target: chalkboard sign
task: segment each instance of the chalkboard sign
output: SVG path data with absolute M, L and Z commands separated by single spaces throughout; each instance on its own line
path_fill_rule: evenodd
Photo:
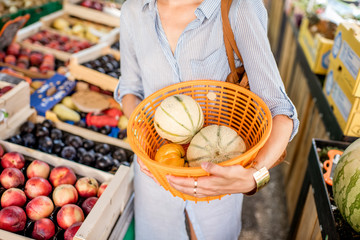
M 0 73 L 0 81 L 6 82 L 17 85 L 19 83 L 22 81 L 24 81 L 24 79 L 11 75 L 4 73 Z
M 6 47 L 10 45 L 10 44 L 13 40 L 18 30 L 21 29 L 28 20 L 30 17 L 30 15 L 28 13 L 27 15 L 18 17 L 13 20 L 8 21 L 3 27 L 0 32 L 0 50 L 4 50 Z

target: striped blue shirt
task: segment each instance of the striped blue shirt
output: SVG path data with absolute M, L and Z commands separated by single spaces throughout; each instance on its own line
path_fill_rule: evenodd
M 204 0 L 195 11 L 196 19 L 191 22 L 185 29 L 178 40 L 174 54 L 172 52 L 159 18 L 156 0 L 127 0 L 122 7 L 120 34 L 120 46 L 122 75 L 115 93 L 115 98 L 120 102 L 123 96 L 127 94 L 133 94 L 143 99 L 158 90 L 169 85 L 185 81 L 202 79 L 225 80 L 230 71 L 224 45 L 220 5 L 221 0 Z M 244 64 L 248 76 L 251 91 L 261 97 L 269 108 L 273 116 L 281 114 L 293 118 L 294 126 L 291 138 L 296 134 L 299 124 L 296 109 L 286 94 L 282 81 L 267 38 L 267 13 L 262 0 L 234 0 L 229 14 L 231 24 L 239 50 L 243 58 Z M 236 58 L 236 66 L 241 65 L 240 61 Z

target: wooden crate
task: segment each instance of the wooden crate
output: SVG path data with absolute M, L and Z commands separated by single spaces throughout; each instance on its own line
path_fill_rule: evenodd
M 1 97 L 0 98 L 0 109 L 4 109 L 8 113 L 8 117 L 5 121 L 0 123 L 0 139 L 4 139 L 10 137 L 12 134 L 13 129 L 20 125 L 24 122 L 31 116 L 35 113 L 35 110 L 30 108 L 30 88 L 28 82 L 23 81 L 16 85 L 8 92 Z M 11 84 L 4 82 L 0 81 L 0 88 Z
M 78 4 L 82 1 L 80 0 L 64 0 L 63 5 L 63 9 L 70 14 L 77 17 L 100 23 L 106 25 L 116 27 L 120 27 L 120 18 L 119 16 L 115 16 L 104 12 L 81 6 Z M 120 8 L 121 7 L 118 3 L 118 7 Z M 103 1 L 98 1 L 101 2 L 105 2 Z
M 113 55 L 116 59 L 120 61 L 120 52 L 110 48 L 107 44 L 99 44 L 93 48 L 89 51 L 77 54 L 73 56 L 70 60 L 69 69 L 72 76 L 79 80 L 82 80 L 92 84 L 98 86 L 104 90 L 108 90 L 109 91 L 114 92 L 119 80 L 119 79 L 110 76 L 99 72 L 81 65 L 82 64 L 89 61 L 94 60 L 104 55 L 108 54 Z
M 7 152 L 11 151 L 15 151 L 32 158 L 41 160 L 46 162 L 53 166 L 65 165 L 71 167 L 76 174 L 83 176 L 90 176 L 95 178 L 100 182 L 110 181 L 110 183 L 97 202 L 90 213 L 85 219 L 82 225 L 79 229 L 74 239 L 79 240 L 87 239 L 90 240 L 95 239 L 93 240 L 107 239 L 116 221 L 123 210 L 133 190 L 132 185 L 133 172 L 131 168 L 123 166 L 119 168 L 115 175 L 104 172 L 84 165 L 35 150 L 0 140 L 0 144 L 4 147 Z M 2 230 L 0 230 L 0 239 L 8 239 L 17 240 L 30 239 L 19 235 Z
M 110 45 L 114 43 L 119 40 L 120 27 L 112 27 L 97 23 L 92 22 L 88 20 L 86 20 L 79 18 L 75 18 L 70 14 L 63 10 L 61 10 L 41 18 L 40 20 L 45 28 L 54 30 L 60 33 L 62 32 L 60 31 L 55 29 L 51 27 L 51 26 L 55 19 L 60 18 L 62 18 L 66 20 L 71 24 L 73 24 L 79 22 L 86 22 L 89 26 L 93 26 L 95 28 L 100 27 L 105 29 L 109 32 L 103 34 L 98 40 L 98 41 L 93 43 L 99 43 L 104 42 L 110 44 Z
M 39 22 L 19 30 L 16 36 L 16 41 L 20 43 L 22 47 L 27 48 L 34 51 L 38 51 L 44 53 L 48 53 L 52 54 L 58 59 L 62 61 L 67 62 L 71 57 L 72 56 L 89 50 L 92 48 L 96 47 L 96 44 L 88 48 L 82 50 L 77 53 L 70 53 L 58 50 L 40 45 L 36 45 L 31 43 L 22 42 L 22 41 L 36 33 L 44 29 L 43 23 Z M 71 39 L 80 40 L 80 41 L 84 41 L 85 40 L 74 36 L 70 36 L 66 35 L 67 36 Z M 51 29 L 47 29 L 47 31 L 53 32 L 59 34 L 59 33 Z M 59 35 L 63 35 L 65 34 L 61 34 Z

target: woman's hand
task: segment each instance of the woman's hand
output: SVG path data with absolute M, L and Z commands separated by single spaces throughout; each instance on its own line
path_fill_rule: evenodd
M 227 194 L 242 193 L 247 193 L 255 189 L 256 185 L 253 175 L 257 171 L 253 168 L 246 169 L 239 165 L 229 166 L 223 167 L 212 163 L 206 162 L 202 162 L 201 167 L 207 172 L 211 175 L 197 178 L 197 185 L 194 191 L 196 178 L 181 177 L 171 176 L 167 176 L 168 181 L 172 187 L 183 193 L 200 198 Z
M 137 157 L 137 161 L 140 167 L 140 170 L 155 181 L 159 186 L 160 184 L 157 180 L 145 165 L 139 157 Z

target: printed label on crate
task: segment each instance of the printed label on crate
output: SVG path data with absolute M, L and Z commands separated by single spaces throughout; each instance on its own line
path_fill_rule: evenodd
M 333 77 L 333 72 L 332 70 L 327 74 L 325 82 L 325 90 L 327 95 L 330 95 L 333 85 L 334 80 Z
M 339 57 L 352 76 L 354 80 L 356 79 L 360 68 L 360 59 L 359 57 L 349 45 L 347 42 L 344 42 Z
M 345 121 L 346 122 L 350 113 L 352 105 L 348 98 L 346 96 L 340 87 L 337 83 L 338 82 L 334 82 L 333 87 L 332 94 L 332 98 L 337 106 L 342 116 Z
M 321 64 L 323 68 L 327 69 L 329 65 L 329 62 L 330 50 L 328 51 L 327 52 L 323 54 Z
M 336 58 L 340 50 L 342 43 L 342 35 L 341 31 L 340 31 L 335 38 L 334 41 L 332 49 L 332 54 L 334 58 Z

